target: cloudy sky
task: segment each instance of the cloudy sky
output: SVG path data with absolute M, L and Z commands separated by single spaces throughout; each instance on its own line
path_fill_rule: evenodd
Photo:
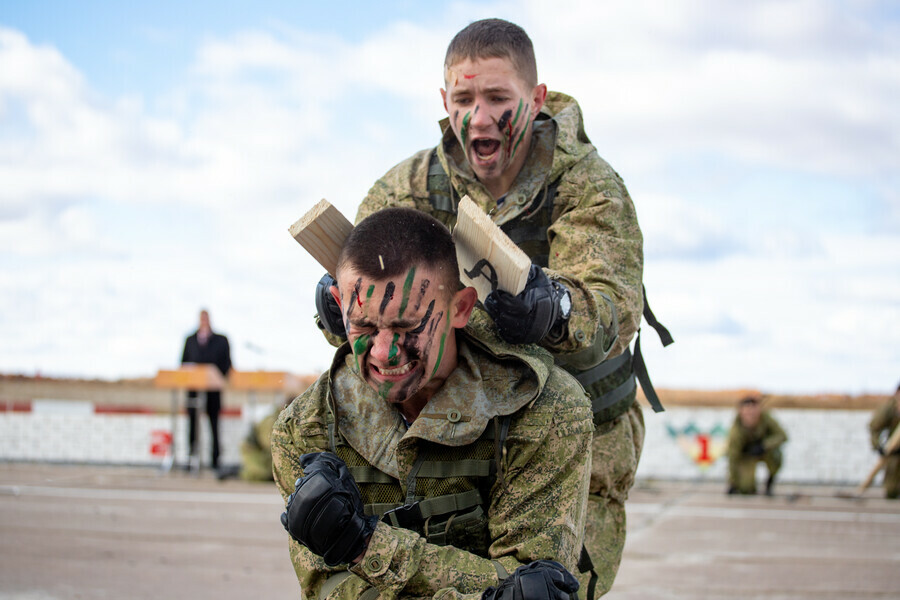
M 452 35 L 472 20 L 496 15 L 524 25 L 535 43 L 540 80 L 579 99 L 593 144 L 627 181 L 645 237 L 645 280 L 652 308 L 677 341 L 663 351 L 648 327 L 641 342 L 657 387 L 714 389 L 752 387 L 774 392 L 882 392 L 893 390 L 900 379 L 900 11 L 894 1 L 555 1 L 491 2 L 252 2 L 223 1 L 122 3 L 37 1 L 0 3 L 0 372 L 109 378 L 148 376 L 178 363 L 184 336 L 195 329 L 198 309 L 208 307 L 215 328 L 230 336 L 236 368 L 318 372 L 328 366 L 331 350 L 314 328 L 312 292 L 322 270 L 289 235 L 286 228 L 323 197 L 351 218 L 370 185 L 397 161 L 437 142 L 443 54 Z

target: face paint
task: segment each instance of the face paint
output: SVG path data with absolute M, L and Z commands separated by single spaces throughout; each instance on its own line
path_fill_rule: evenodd
M 413 266 L 409 271 L 403 287 L 402 298 L 400 307 L 398 317 L 402 318 L 408 304 L 410 292 L 415 278 L 416 269 Z
M 421 303 L 430 284 L 430 280 L 426 279 L 423 279 L 419 292 L 418 298 L 413 310 L 418 311 L 421 305 Z M 434 301 L 432 301 L 432 308 Z
M 359 307 L 363 305 L 359 300 L 359 293 L 362 282 L 362 278 L 358 278 L 351 294 L 348 309 L 349 312 L 352 312 L 356 303 L 359 303 Z
M 400 337 L 399 333 L 394 333 L 391 343 L 389 351 L 388 360 L 388 365 L 392 366 L 396 366 L 399 364 L 399 360 L 398 356 L 399 350 L 397 343 Z
M 393 299 L 395 285 L 392 280 L 386 286 L 384 295 L 379 310 L 379 314 L 384 314 L 386 308 L 389 302 Z
M 469 125 L 472 116 L 472 112 L 467 112 L 465 116 L 463 117 L 462 126 L 460 129 L 460 135 L 463 149 L 467 148 L 467 144 Z
M 445 331 L 441 335 L 440 343 L 439 348 L 437 359 L 436 359 L 434 368 L 430 376 L 433 377 L 437 371 L 441 363 L 443 356 L 444 347 L 450 323 L 450 314 L 448 310 Z

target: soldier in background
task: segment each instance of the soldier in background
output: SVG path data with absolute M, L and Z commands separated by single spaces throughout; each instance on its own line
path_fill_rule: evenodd
M 568 599 L 579 587 L 571 572 L 576 566 L 582 545 L 590 468 L 592 424 L 590 405 L 578 381 L 554 365 L 550 353 L 534 345 L 508 345 L 492 330 L 468 323 L 477 298 L 474 288 L 460 286 L 455 247 L 448 229 L 429 215 L 411 209 L 391 208 L 371 214 L 354 228 L 344 244 L 337 267 L 337 286 L 329 288 L 342 312 L 348 340 L 338 348 L 331 368 L 281 413 L 271 434 L 276 485 L 288 503 L 281 521 L 291 536 L 290 555 L 305 598 L 401 598 Z
M 728 484 L 728 494 L 757 494 L 756 465 L 760 462 L 764 462 L 769 472 L 765 487 L 765 495 L 772 495 L 774 480 L 782 465 L 782 456 L 781 447 L 787 440 L 787 436 L 781 427 L 768 411 L 762 409 L 762 399 L 758 395 L 752 394 L 744 397 L 738 402 L 738 411 L 729 434 L 727 452 L 729 463 Z
M 884 457 L 885 454 L 885 442 L 896 430 L 900 423 L 900 387 L 899 385 L 893 396 L 874 413 L 869 425 L 872 448 Z M 896 448 L 886 458 L 883 485 L 886 497 L 890 499 L 897 499 L 900 495 L 900 448 Z

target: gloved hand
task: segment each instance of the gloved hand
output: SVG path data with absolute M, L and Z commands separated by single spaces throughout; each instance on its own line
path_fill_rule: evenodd
M 316 286 L 315 296 L 315 300 L 320 326 L 326 331 L 345 339 L 347 336 L 341 310 L 339 306 L 330 291 L 330 286 L 338 286 L 336 281 L 330 274 L 325 273 Z
M 570 573 L 558 562 L 549 560 L 539 560 L 518 568 L 497 587 L 490 587 L 482 594 L 482 600 L 568 600 L 579 588 L 579 584 L 575 577 Z
M 762 441 L 749 442 L 745 447 L 743 451 L 746 455 L 758 457 L 763 455 L 765 451 Z
M 567 321 L 571 304 L 571 296 L 566 287 L 558 282 L 550 280 L 539 266 L 533 264 L 530 269 L 527 283 L 523 291 L 515 296 L 503 290 L 493 290 L 483 302 L 487 311 L 496 324 L 500 335 L 505 341 L 513 344 L 538 343 L 552 331 L 560 334 Z
M 375 529 L 378 518 L 364 516 L 361 494 L 346 465 L 338 456 L 329 452 L 304 454 L 300 459 L 305 474 L 295 483 L 295 491 L 289 497 L 285 511 L 281 516 L 281 522 L 292 538 L 316 554 L 323 557 L 327 565 L 332 566 L 350 562 L 362 553 L 369 537 Z

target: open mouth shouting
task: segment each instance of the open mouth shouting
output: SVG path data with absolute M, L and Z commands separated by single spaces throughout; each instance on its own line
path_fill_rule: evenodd
M 492 162 L 496 159 L 501 147 L 501 143 L 499 140 L 486 138 L 479 138 L 472 141 L 472 150 L 474 157 L 479 163 L 488 164 Z

